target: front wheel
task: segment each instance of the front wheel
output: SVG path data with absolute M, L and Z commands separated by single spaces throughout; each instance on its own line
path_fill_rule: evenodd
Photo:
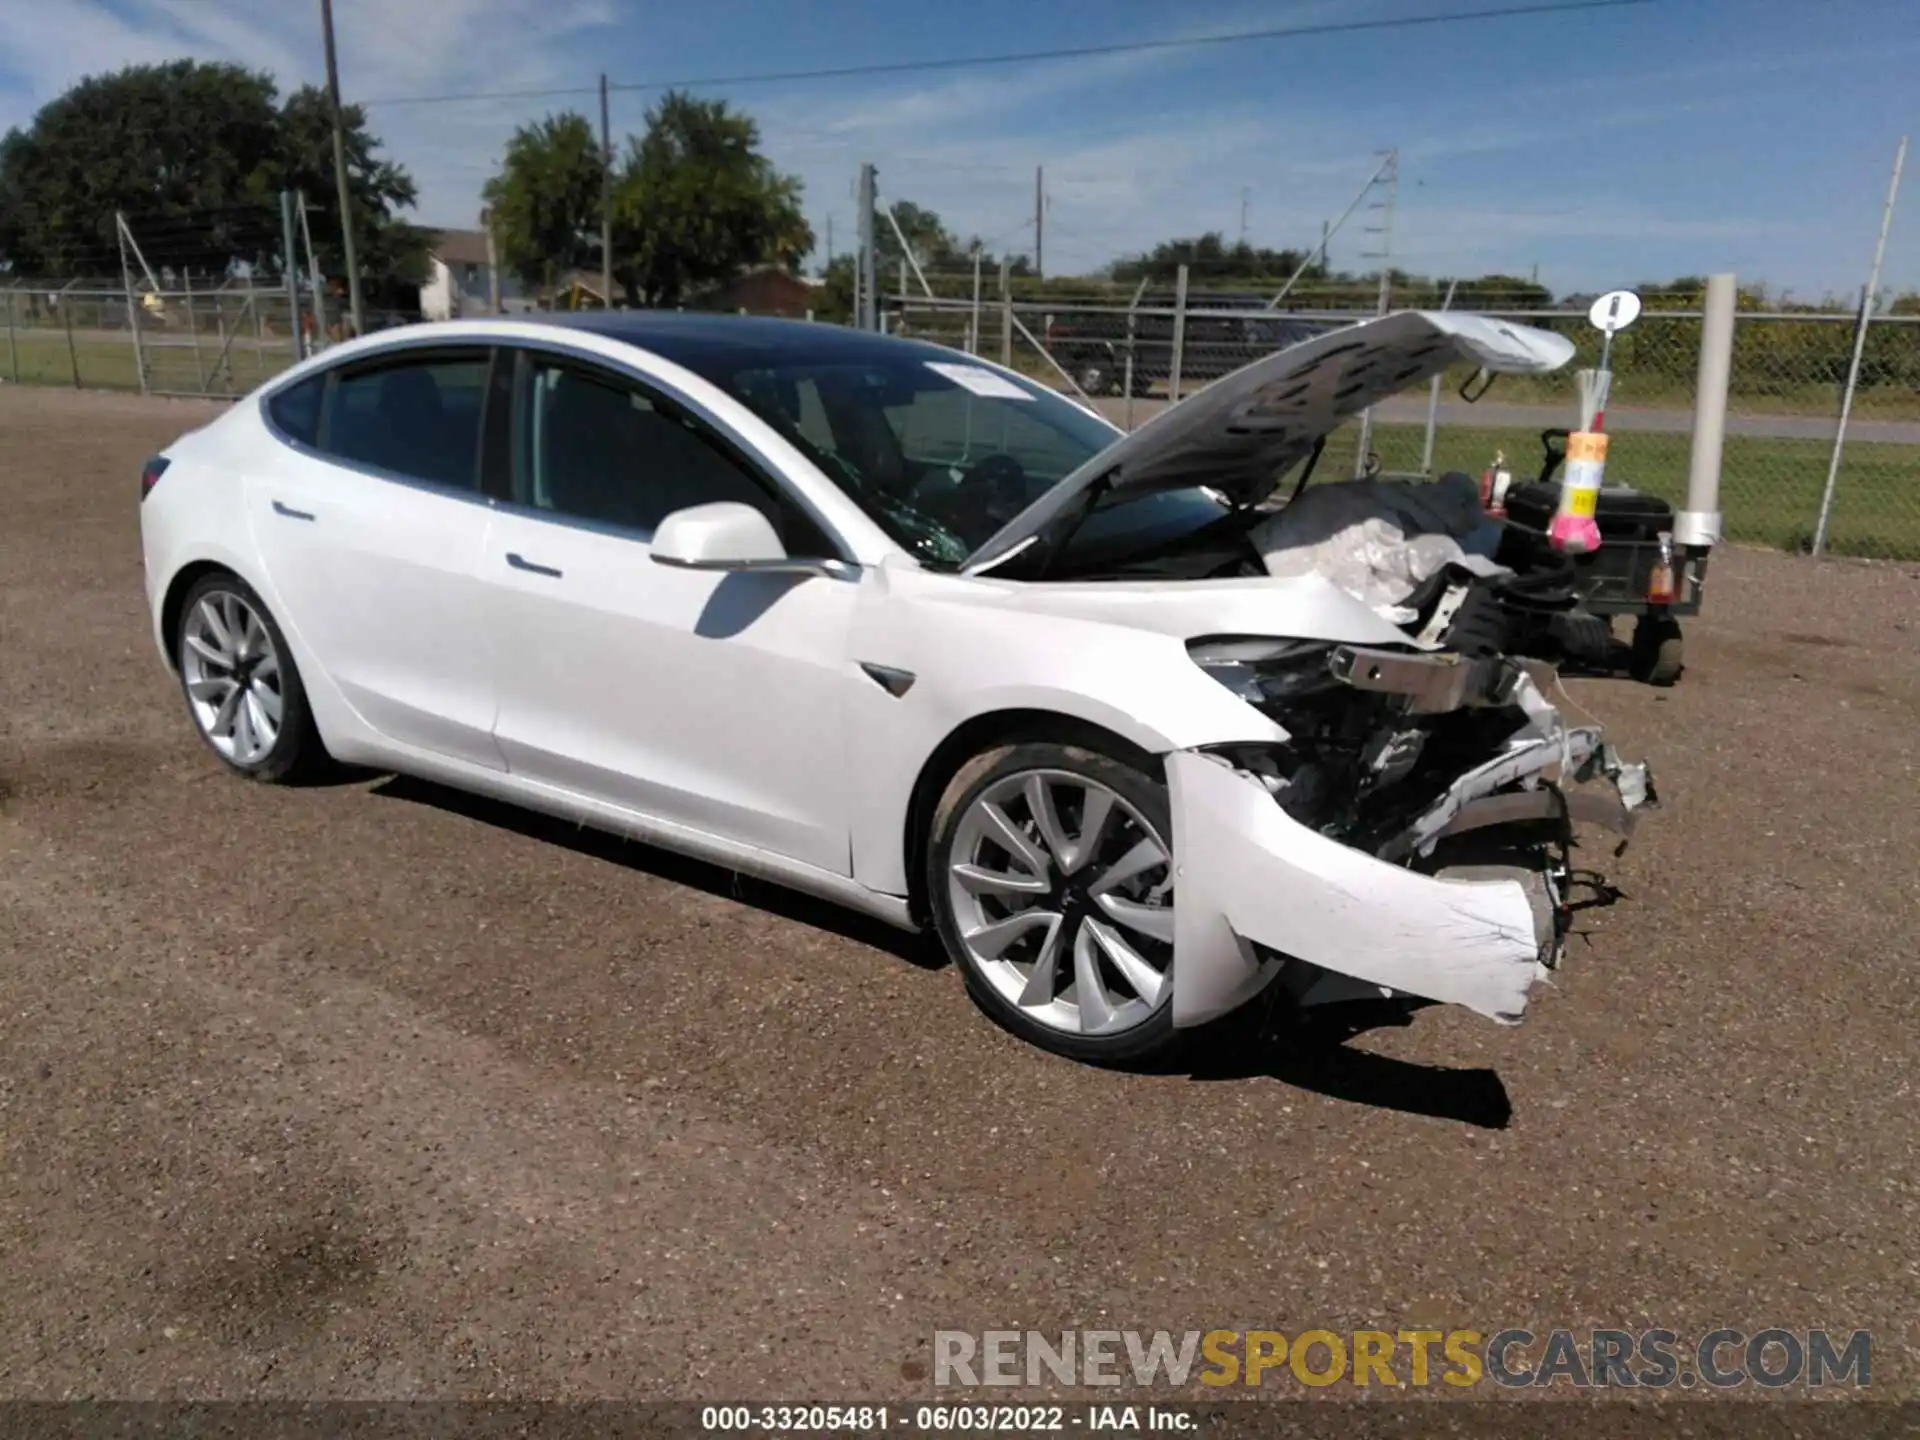
M 934 815 L 927 880 L 936 927 L 976 1002 L 1007 1029 L 1044 1049 L 1095 1063 L 1134 1062 L 1170 1048 L 1177 1040 L 1172 1024 L 1174 901 L 1169 798 L 1164 783 L 1121 758 L 1080 746 L 1031 742 L 990 751 L 964 766 L 951 782 Z

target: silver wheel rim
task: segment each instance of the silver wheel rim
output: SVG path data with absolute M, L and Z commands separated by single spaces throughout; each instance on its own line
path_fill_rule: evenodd
M 255 764 L 271 751 L 280 733 L 284 707 L 282 663 L 262 616 L 244 599 L 232 591 L 218 590 L 206 594 L 193 606 L 184 623 L 181 662 L 188 703 L 203 734 L 218 753 L 238 766 Z
M 1117 792 L 1093 779 L 1066 771 L 1042 768 L 1002 777 L 977 796 L 957 824 L 949 872 L 949 901 L 961 940 L 977 973 L 1022 1014 L 1053 1030 L 1076 1035 L 1112 1034 L 1139 1026 L 1171 999 L 1173 949 L 1173 878 L 1169 846 L 1154 826 Z

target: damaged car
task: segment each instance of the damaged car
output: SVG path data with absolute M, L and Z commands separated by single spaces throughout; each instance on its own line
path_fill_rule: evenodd
M 1344 419 L 1455 364 L 1538 375 L 1566 364 L 1572 345 L 1549 333 L 1470 314 L 1399 313 L 1321 334 L 1237 371 L 1131 433 L 1022 375 L 937 345 L 794 321 L 631 312 L 422 325 L 337 346 L 297 366 L 146 464 L 140 514 L 153 633 L 200 739 L 238 775 L 280 781 L 336 761 L 406 773 L 614 831 L 937 935 L 981 1008 L 1031 1042 L 1091 1062 L 1136 1060 L 1277 986 L 1304 1005 L 1359 995 L 1423 997 L 1514 1023 L 1563 945 L 1575 821 L 1626 831 L 1653 796 L 1650 775 L 1554 706 L 1555 673 L 1510 644 L 1529 603 L 1528 571 L 1460 484 L 1312 480 L 1327 438 Z

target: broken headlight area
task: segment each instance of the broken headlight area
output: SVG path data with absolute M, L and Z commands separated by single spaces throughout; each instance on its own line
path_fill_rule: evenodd
M 1495 703 L 1510 690 L 1515 674 L 1504 661 L 1370 649 L 1317 642 L 1212 637 L 1189 644 L 1189 652 L 1203 670 L 1287 729 L 1287 739 L 1281 743 L 1235 744 L 1218 752 L 1261 781 L 1291 819 L 1333 839 L 1364 845 L 1367 835 L 1401 826 L 1440 795 L 1448 781 L 1502 745 L 1527 719 L 1519 710 Z
M 1187 647 L 1192 661 L 1222 685 L 1266 714 L 1288 707 L 1310 697 L 1338 692 L 1342 686 L 1331 665 L 1336 646 L 1325 642 L 1248 637 L 1216 636 L 1190 641 Z

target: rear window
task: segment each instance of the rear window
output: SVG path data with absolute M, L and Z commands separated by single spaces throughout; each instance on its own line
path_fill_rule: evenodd
M 307 446 L 314 446 L 317 442 L 326 375 L 318 375 L 276 393 L 267 400 L 267 410 L 274 425 L 288 438 Z
M 486 350 L 453 353 L 441 352 L 338 375 L 326 396 L 318 446 L 327 455 L 387 473 L 462 489 L 479 488 L 478 465 L 488 365 Z

